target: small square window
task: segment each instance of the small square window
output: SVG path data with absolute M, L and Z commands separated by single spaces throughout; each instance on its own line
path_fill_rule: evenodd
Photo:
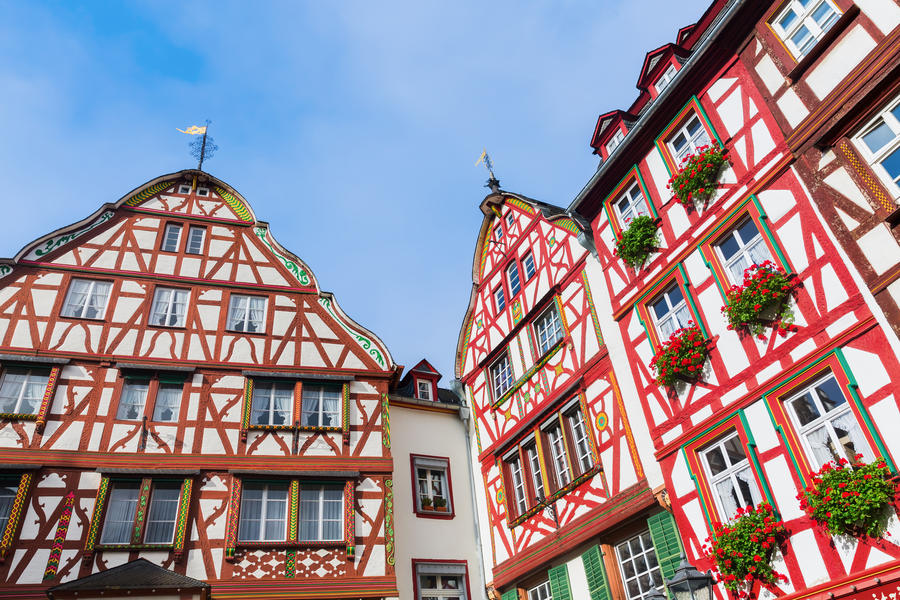
M 621 130 L 617 128 L 613 134 L 610 140 L 606 145 L 606 148 L 608 155 L 611 155 L 615 149 L 617 149 L 624 139 L 624 134 Z
M 636 217 L 649 214 L 648 206 L 639 184 L 635 180 L 616 201 L 614 205 L 619 218 L 619 222 L 622 228 L 627 228 L 629 222 Z
M 505 309 L 506 305 L 506 301 L 504 289 L 502 285 L 496 288 L 493 295 L 495 300 L 496 307 L 497 313 L 501 312 Z
M 520 275 L 518 265 L 515 261 L 509 264 L 506 270 L 509 286 L 511 299 L 519 293 L 521 286 Z
M 180 237 L 182 226 L 176 223 L 167 223 L 165 229 L 164 237 L 161 249 L 167 252 L 177 252 L 179 248 Z
M 188 295 L 189 291 L 180 289 L 158 287 L 155 291 L 150 320 L 151 325 L 171 327 L 183 327 L 185 324 L 185 318 Z
M 732 432 L 699 452 L 718 506 L 724 518 L 730 520 L 738 509 L 756 505 L 761 502 L 761 496 L 745 450 L 737 432 Z
M 498 225 L 494 230 L 494 238 L 499 241 L 503 238 L 503 231 L 502 226 Z
M 3 370 L 0 380 L 0 413 L 25 415 L 30 414 L 37 414 L 49 382 L 49 371 L 45 369 L 8 368 Z
M 853 139 L 862 156 L 886 187 L 893 198 L 900 198 L 900 98 L 895 98 L 882 109 L 875 118 L 868 122 Z
M 457 563 L 451 564 L 441 564 L 430 562 L 418 564 L 414 561 L 415 567 L 415 576 L 417 580 L 417 595 L 415 600 L 467 600 L 467 595 L 465 579 L 466 573 L 464 564 Z
M 668 144 L 674 156 L 676 165 L 680 166 L 691 156 L 699 152 L 699 149 L 711 144 L 710 136 L 706 129 L 696 114 L 691 114 L 684 124 L 675 131 L 674 135 L 669 138 Z
M 504 353 L 490 368 L 494 397 L 495 402 L 512 387 L 513 382 L 511 365 L 508 354 Z
M 206 231 L 204 227 L 194 226 L 189 227 L 188 239 L 186 249 L 186 253 L 191 254 L 201 254 L 203 250 L 203 244 Z
M 716 245 L 732 283 L 739 286 L 743 281 L 744 271 L 751 266 L 761 264 L 771 259 L 771 255 L 753 219 L 748 217 L 725 235 Z
M 544 354 L 548 351 L 563 337 L 564 333 L 561 321 L 556 306 L 554 304 L 541 315 L 537 320 L 534 325 L 540 355 Z
M 67 317 L 95 319 L 102 319 L 104 315 L 112 285 L 110 282 L 79 279 L 72 279 L 62 311 L 62 316 Z
M 250 296 L 235 294 L 231 294 L 230 298 L 228 326 L 229 330 L 234 331 L 258 333 L 263 332 L 265 328 L 265 318 L 266 298 L 257 296 Z
M 178 193 L 180 194 L 184 194 L 185 195 L 190 193 L 191 189 L 191 185 L 187 184 L 181 184 L 178 189 Z
M 786 45 L 796 59 L 800 59 L 808 53 L 824 35 L 838 20 L 841 14 L 837 8 L 831 0 L 790 0 L 772 22 L 773 29 Z
M 278 382 L 254 381 L 253 385 L 250 424 L 265 426 L 287 426 L 292 425 L 291 416 L 293 412 L 294 382 Z M 304 388 L 304 398 L 307 392 Z
M 301 423 L 308 427 L 325 427 L 336 428 L 341 427 L 341 388 L 332 386 L 304 384 L 302 388 L 302 410 Z
M 657 94 L 660 94 L 669 84 L 674 78 L 677 72 L 675 66 L 670 64 L 668 67 L 656 82 L 655 86 Z
M 662 341 L 668 340 L 671 335 L 677 330 L 688 326 L 691 321 L 690 312 L 681 289 L 677 284 L 673 284 L 649 305 Z
M 199 187 L 196 192 L 198 196 L 204 197 L 209 196 L 209 189 L 205 187 Z
M 656 553 L 649 531 L 645 531 L 617 545 L 616 552 L 626 594 L 627 600 L 638 600 L 644 598 L 656 588 L 662 589 L 663 580 Z
M 448 483 L 448 469 L 449 463 L 448 459 L 417 456 L 413 456 L 413 464 L 416 480 L 416 510 L 422 512 L 430 512 L 450 514 L 452 509 Z
M 536 272 L 536 268 L 534 260 L 533 253 L 529 251 L 522 259 L 522 263 L 526 282 L 530 280 L 534 276 Z
M 431 400 L 431 382 L 426 380 L 417 380 L 417 393 L 416 398 L 424 400 Z
M 506 223 L 508 231 L 509 230 L 511 230 L 514 224 L 514 218 L 512 213 L 511 211 L 506 213 L 505 218 Z

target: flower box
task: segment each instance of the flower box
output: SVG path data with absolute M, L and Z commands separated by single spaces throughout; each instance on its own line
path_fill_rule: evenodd
M 763 330 L 771 325 L 782 337 L 798 329 L 793 323 L 793 315 L 789 301 L 796 288 L 796 284 L 789 275 L 771 261 L 766 261 L 759 265 L 753 265 L 744 271 L 744 279 L 742 285 L 735 285 L 726 294 L 727 304 L 721 309 L 728 322 L 728 329 L 733 330 L 744 331 L 764 339 Z
M 705 202 L 715 191 L 720 173 L 727 161 L 727 150 L 714 146 L 701 146 L 697 152 L 684 158 L 677 173 L 669 180 L 668 185 L 677 200 L 686 206 L 693 206 L 698 202 Z
M 646 261 L 650 254 L 658 248 L 658 221 L 649 216 L 642 215 L 628 221 L 626 229 L 622 232 L 617 241 L 613 253 L 635 270 L 639 269 Z
M 700 376 L 703 364 L 708 356 L 709 350 L 707 342 L 698 326 L 691 322 L 687 327 L 677 330 L 664 342 L 651 361 L 650 365 L 656 373 L 656 384 L 663 386 L 671 386 L 678 380 L 694 381 Z

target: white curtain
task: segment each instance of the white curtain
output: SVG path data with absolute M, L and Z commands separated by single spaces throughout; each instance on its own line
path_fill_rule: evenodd
M 247 541 L 257 541 L 262 539 L 260 535 L 260 529 L 262 513 L 262 506 L 263 488 L 245 487 L 241 495 L 240 510 L 240 516 L 239 539 Z
M 325 388 L 323 391 L 323 407 L 322 426 L 336 427 L 340 425 L 340 418 L 339 418 L 341 394 L 340 390 Z
M 260 297 L 250 297 L 249 316 L 247 331 L 256 332 L 264 330 L 264 317 L 265 299 Z
M 63 316 L 76 317 L 81 317 L 86 301 L 91 282 L 79 279 L 73 279 L 71 283 L 65 307 L 63 312 Z
M 175 421 L 179 415 L 180 403 L 182 395 L 182 385 L 176 384 L 160 384 L 159 387 L 154 407 L 153 420 L 168 422 Z
M 143 415 L 148 388 L 148 384 L 139 382 L 126 382 L 121 397 L 116 417 L 117 419 L 128 420 L 139 420 Z
M 172 543 L 180 491 L 180 487 L 168 486 L 166 487 L 155 487 L 151 495 L 144 540 L 148 544 L 167 544 Z
M 104 311 L 111 287 L 111 283 L 105 282 L 94 282 L 93 290 L 90 296 L 90 300 L 83 316 L 87 318 L 98 318 L 102 317 Z
M 135 513 L 139 495 L 139 487 L 136 483 L 129 486 L 114 486 L 109 497 L 103 531 L 101 538 L 101 544 L 126 544 L 130 542 Z
M 274 410 L 272 418 L 272 425 L 280 425 L 291 424 L 290 420 L 292 404 L 293 388 L 282 385 L 274 385 Z
M 874 459 L 872 452 L 859 425 L 854 415 L 849 411 L 830 420 L 838 439 L 838 443 L 842 446 L 848 460 L 853 459 L 857 453 L 862 454 L 865 461 L 868 462 Z
M 237 331 L 244 331 L 244 323 L 247 311 L 248 296 L 232 295 L 230 305 L 229 323 L 228 328 Z
M 265 534 L 264 539 L 269 540 L 286 540 L 286 523 L 287 491 L 287 487 L 269 487 L 266 505 Z
M 341 530 L 343 506 L 343 489 L 339 488 L 324 488 L 323 539 L 330 540 L 337 540 L 342 539 L 342 534 Z
M 9 413 L 14 413 L 19 412 L 17 405 L 20 393 L 27 377 L 26 372 L 18 370 L 9 369 L 4 372 L 2 382 L 0 385 L 0 412 Z
M 304 385 L 302 393 L 302 414 L 303 424 L 307 426 L 319 426 L 319 408 L 321 389 L 319 386 Z
M 301 540 L 319 540 L 319 536 L 318 525 L 319 517 L 318 513 L 319 509 L 319 499 L 320 489 L 314 488 L 302 488 L 300 495 L 300 529 L 299 536 Z
M 17 487 L 9 486 L 0 486 L 0 531 L 4 531 L 8 520 L 17 491 Z

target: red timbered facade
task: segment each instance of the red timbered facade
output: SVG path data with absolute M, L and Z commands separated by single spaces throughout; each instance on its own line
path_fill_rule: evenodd
M 662 509 L 652 487 L 661 482 L 653 465 L 649 477 L 638 453 L 638 444 L 646 438 L 640 409 L 630 415 L 626 410 L 627 399 L 635 396 L 629 383 L 624 394 L 609 358 L 592 298 L 590 279 L 598 277 L 590 233 L 558 208 L 503 190 L 492 180 L 493 190 L 480 205 L 484 216 L 473 264 L 473 290 L 458 344 L 456 368 L 473 411 L 475 466 L 482 541 L 489 591 L 506 599 L 620 597 L 623 589 L 641 585 L 639 578 L 660 578 L 660 568 L 669 574 L 681 551 L 673 519 Z
M 631 373 L 638 392 L 688 558 L 702 570 L 714 565 L 703 547 L 717 525 L 734 521 L 740 509 L 768 502 L 790 533 L 770 562 L 785 579 L 762 583 L 751 573 L 744 590 L 761 598 L 880 597 L 900 584 L 900 530 L 892 506 L 885 510 L 886 532 L 883 537 L 830 536 L 804 512 L 797 497 L 826 463 L 859 455 L 867 463 L 883 458 L 892 474 L 897 474 L 900 446 L 891 431 L 900 426 L 896 307 L 889 288 L 895 276 L 896 230 L 891 229 L 897 195 L 894 120 L 900 10 L 893 0 L 781 2 L 714 2 L 697 24 L 679 31 L 675 43 L 649 53 L 639 80 L 640 96 L 630 108 L 601 115 L 591 143 L 603 163 L 570 208 L 591 222 L 609 298 L 596 311 L 611 311 Z M 770 261 L 769 273 L 785 273 L 789 297 L 767 314 L 764 301 L 735 294 L 759 273 L 753 266 Z M 657 231 L 644 259 L 628 264 L 613 252 L 635 239 L 635 222 Z M 755 327 L 727 320 L 743 302 L 758 314 Z M 675 355 L 665 368 L 681 368 L 665 385 L 651 363 Z M 713 185 L 691 182 L 708 168 L 715 174 Z M 725 149 L 726 163 L 718 171 L 713 166 L 715 149 Z M 863 159 L 871 144 L 880 154 Z M 711 147 L 702 163 L 691 159 Z
M 110 582 L 163 567 L 179 592 L 174 597 L 252 598 L 395 597 L 392 480 L 387 394 L 395 369 L 388 351 L 376 336 L 347 317 L 302 261 L 278 244 L 266 223 L 258 220 L 244 198 L 227 184 L 201 171 L 188 170 L 156 178 L 82 221 L 42 237 L 0 265 L 0 518 L 0 595 L 6 598 L 77 597 L 117 597 Z M 190 581 L 209 584 L 192 590 Z

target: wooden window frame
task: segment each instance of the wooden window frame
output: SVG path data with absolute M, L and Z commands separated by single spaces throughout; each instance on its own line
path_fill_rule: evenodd
M 639 187 L 649 211 L 648 215 L 655 219 L 659 219 L 659 216 L 640 171 L 635 164 L 619 182 L 612 191 L 603 201 L 603 209 L 612 228 L 614 236 L 616 240 L 620 239 L 622 234 L 627 227 L 627 223 L 622 222 L 618 211 L 613 205 L 636 183 Z
M 225 316 L 225 330 L 231 333 L 235 333 L 243 335 L 255 335 L 266 336 L 268 328 L 269 306 L 269 297 L 257 294 L 247 294 L 232 292 L 228 292 L 228 299 L 227 312 Z M 251 331 L 235 329 L 231 327 L 231 314 L 233 302 L 239 298 L 262 298 L 264 303 L 261 329 L 257 331 Z M 250 304 L 248 299 L 248 305 L 245 312 L 244 327 L 249 321 Z
M 160 252 L 164 252 L 170 254 L 176 254 L 180 252 L 183 240 L 182 236 L 185 227 L 184 223 L 171 221 L 166 221 L 163 225 L 161 239 L 158 247 Z M 178 227 L 178 235 L 173 249 L 168 249 L 167 246 L 169 235 L 169 231 L 170 227 Z
M 192 307 L 191 304 L 192 291 L 190 288 L 174 287 L 166 285 L 156 285 L 153 290 L 146 317 L 146 321 L 149 327 L 173 330 L 186 329 L 188 322 L 188 315 Z M 179 324 L 161 324 L 152 322 L 156 305 L 157 294 L 163 290 L 167 290 L 173 292 L 187 292 L 184 308 L 184 313 L 182 316 L 183 323 Z M 168 310 L 171 309 L 174 299 L 174 294 L 169 300 L 166 314 L 167 318 L 170 316 Z
M 208 240 L 207 227 L 200 225 L 192 224 L 188 226 L 188 230 L 185 242 L 185 255 L 201 256 L 204 255 Z M 191 246 L 194 231 L 201 231 L 201 238 L 200 247 L 197 252 L 191 252 Z
M 710 337 L 697 306 L 691 293 L 691 287 L 683 266 L 680 262 L 641 296 L 633 306 L 656 354 L 666 340 L 661 340 L 655 319 L 652 315 L 650 305 L 657 297 L 674 284 L 681 290 L 693 321 L 701 330 L 706 340 Z
M 537 275 L 537 265 L 535 262 L 533 251 L 529 249 L 523 256 L 520 262 L 522 263 L 524 278 L 523 283 L 527 283 L 534 277 Z M 528 275 L 526 265 L 526 259 L 530 257 L 531 261 L 532 269 L 531 275 Z
M 302 394 L 304 385 L 312 386 L 323 385 L 327 386 L 332 385 L 336 386 L 340 384 L 291 376 L 268 376 L 246 375 L 245 379 L 241 423 L 241 441 L 246 442 L 249 431 L 297 431 L 301 432 L 342 433 L 344 445 L 348 444 L 350 428 L 349 418 L 350 392 L 350 382 L 346 381 L 340 385 L 341 398 L 339 410 L 340 424 L 335 426 L 311 426 L 303 425 L 302 418 Z M 268 425 L 251 423 L 253 392 L 256 382 L 272 382 L 293 385 L 294 391 L 292 398 L 291 422 L 280 425 Z
M 92 322 L 104 322 L 108 310 L 111 298 L 115 291 L 115 281 L 111 280 L 100 279 L 70 276 L 66 286 L 66 293 L 62 295 L 61 302 L 58 313 L 60 319 L 65 319 L 82 320 Z M 82 307 L 82 316 L 68 315 L 64 314 L 68 303 L 69 297 L 72 292 L 72 286 L 75 281 L 84 281 L 89 282 L 93 285 L 95 283 L 107 283 L 111 285 L 107 294 L 102 313 L 97 317 L 87 317 L 83 315 L 86 305 Z M 88 296 L 89 297 L 93 291 L 93 287 L 91 287 Z
M 164 423 L 179 423 L 180 415 L 186 405 L 185 401 L 188 384 L 188 374 L 170 374 L 165 371 L 148 371 L 122 374 L 117 382 L 114 394 L 117 399 L 115 417 L 116 422 L 133 423 L 139 422 Z M 118 414 L 119 408 L 128 380 L 146 382 L 148 387 L 142 412 L 136 419 L 119 419 Z M 171 421 L 158 421 L 153 419 L 155 412 L 160 384 L 167 385 L 173 385 L 181 383 L 182 393 L 179 405 L 179 414 Z
M 11 483 L 10 487 L 16 486 L 16 491 L 5 528 L 0 529 L 0 564 L 2 564 L 10 550 L 14 547 L 24 515 L 27 510 L 27 500 L 30 495 L 35 472 L 29 470 L 23 472 L 18 476 L 10 474 L 5 475 L 3 479 L 8 479 Z
M 696 115 L 700 123 L 705 129 L 712 145 L 718 144 L 718 147 L 723 148 L 724 144 L 710 121 L 696 94 L 688 101 L 660 134 L 656 137 L 654 142 L 670 175 L 680 172 L 680 165 L 669 145 L 671 139 L 687 122 L 690 118 Z
M 798 63 L 811 54 L 815 49 L 827 36 L 829 32 L 837 26 L 845 11 L 832 0 L 819 0 L 816 5 L 829 4 L 837 18 L 834 19 L 828 29 L 822 30 L 816 22 L 816 29 L 820 30 L 818 37 L 807 27 L 815 41 L 806 52 L 801 54 L 798 48 L 789 40 L 790 36 L 781 26 L 775 24 L 786 12 L 790 6 L 795 4 L 797 0 L 786 0 L 778 5 L 771 15 L 766 18 L 766 24 L 792 59 Z M 811 16 L 812 9 L 804 10 L 803 16 L 798 14 L 802 26 Z
M 453 495 L 450 457 L 419 454 L 410 453 L 410 467 L 412 487 L 412 499 L 414 512 L 417 518 L 423 518 L 449 520 L 455 518 L 455 504 Z M 440 467 L 424 466 L 420 468 L 443 470 L 444 481 L 447 497 L 447 511 L 442 511 L 435 509 L 422 508 L 418 491 L 418 475 L 417 470 L 424 462 L 440 462 L 444 464 Z
M 900 200 L 900 183 L 895 183 L 881 165 L 881 159 L 885 158 L 895 152 L 900 152 L 900 119 L 892 114 L 892 110 L 900 109 L 900 94 L 895 92 L 892 98 L 885 103 L 860 126 L 856 128 L 856 132 L 849 136 L 852 147 L 876 178 L 890 198 L 896 203 Z M 871 151 L 862 139 L 865 134 L 870 132 L 879 120 L 883 120 L 894 133 L 894 138 L 875 154 Z M 883 117 L 889 113 L 892 120 L 896 122 L 892 128 Z
M 412 571 L 411 569 L 413 581 L 413 600 L 421 600 L 419 584 L 419 567 L 425 565 L 431 564 L 436 566 L 451 565 L 462 565 L 462 569 L 463 573 L 461 574 L 464 584 L 464 589 L 454 591 L 463 591 L 465 595 L 465 600 L 474 600 L 471 594 L 469 580 L 468 565 L 466 560 L 452 559 L 427 559 L 411 558 Z M 427 575 L 427 566 L 425 569 Z

